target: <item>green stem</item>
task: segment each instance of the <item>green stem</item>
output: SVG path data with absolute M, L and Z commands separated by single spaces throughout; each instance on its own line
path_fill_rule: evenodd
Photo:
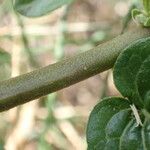
M 128 32 L 115 38 L 88 51 L 80 54 L 71 58 L 66 59 L 59 62 L 37 70 L 5 81 L 0 82 L 0 111 L 4 111 L 37 98 L 43 96 L 74 84 L 90 77 L 106 70 L 112 68 L 118 56 L 123 49 L 133 42 L 141 38 L 150 36 L 150 29 L 145 29 L 139 28 Z
M 25 29 L 23 21 L 19 15 L 17 14 L 15 14 L 19 27 L 20 25 L 21 31 L 21 37 L 23 44 L 25 50 L 28 56 L 29 62 L 30 63 L 32 67 L 36 68 L 40 66 L 39 65 L 37 61 L 35 59 L 30 48 L 29 42 L 27 36 L 25 32 Z

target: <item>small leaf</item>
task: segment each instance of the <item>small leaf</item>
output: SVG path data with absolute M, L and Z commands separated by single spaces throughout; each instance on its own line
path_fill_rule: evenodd
M 129 105 L 131 104 L 125 99 L 121 98 L 105 98 L 104 100 L 95 106 L 90 116 L 87 128 L 87 134 L 88 150 L 104 150 L 105 148 L 108 150 L 118 150 L 119 142 L 120 137 L 124 129 L 124 128 L 128 123 L 130 119 L 131 110 Z
M 150 16 L 146 14 L 142 11 L 137 9 L 133 9 L 131 15 L 132 13 L 132 17 L 133 19 L 136 23 L 141 25 L 145 27 L 150 27 Z
M 136 16 L 135 19 L 136 22 L 141 24 L 143 26 L 148 26 L 146 24 L 148 17 L 143 14 L 140 14 Z
M 141 98 L 144 102 L 145 107 L 150 113 L 150 55 L 144 62 L 141 67 L 138 73 L 137 78 L 137 86 L 139 94 Z
M 91 112 L 87 128 L 87 134 L 88 150 L 148 150 L 150 146 L 150 122 L 146 118 L 143 126 L 138 126 L 137 128 L 137 123 L 130 107 L 130 104 L 127 99 L 111 97 L 113 98 L 106 98 L 96 105 L 92 112 Z M 142 120 L 144 120 L 144 116 L 142 114 Z
M 13 5 L 14 5 L 15 10 L 16 10 L 20 13 L 25 16 L 32 17 L 37 17 L 45 15 L 54 10 L 60 7 L 65 4 L 67 4 L 73 1 L 74 0 L 15 0 Z
M 150 54 L 150 38 L 143 38 L 145 39 L 141 39 L 135 42 L 126 48 L 119 56 L 115 64 L 114 69 L 113 75 L 114 77 L 114 82 L 117 88 L 121 93 L 124 97 L 128 97 L 136 106 L 142 107 L 143 105 L 143 101 L 140 99 L 138 94 L 136 81 L 137 75 L 143 63 Z
M 139 15 L 143 13 L 138 9 L 134 8 L 136 9 L 133 9 L 131 13 L 133 19 L 134 18 L 135 19 L 137 15 Z

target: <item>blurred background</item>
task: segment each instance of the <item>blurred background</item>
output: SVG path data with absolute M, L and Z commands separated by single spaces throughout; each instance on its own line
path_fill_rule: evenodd
M 70 57 L 76 54 L 90 49 L 122 33 L 125 29 L 134 28 L 134 24 L 130 22 L 127 28 L 127 24 L 130 19 L 130 9 L 134 7 L 135 1 L 131 0 L 76 0 L 68 6 L 61 7 L 50 14 L 43 17 L 33 19 L 24 17 L 17 14 L 13 9 L 10 0 L 0 0 L 0 80 L 4 80 L 33 70 L 56 62 L 67 57 Z M 119 94 L 114 86 L 111 69 L 109 71 L 99 74 L 75 85 L 26 104 L 2 113 L 0 115 L 0 150 L 6 149 L 7 150 L 86 150 L 86 126 L 88 119 L 88 117 L 93 107 L 105 96 L 118 96 Z

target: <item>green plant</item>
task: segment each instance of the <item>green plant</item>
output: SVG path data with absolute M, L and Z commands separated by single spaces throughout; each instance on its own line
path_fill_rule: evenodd
M 66 87 L 113 67 L 114 65 L 114 81 L 116 86 L 124 98 L 110 97 L 103 100 L 95 106 L 90 116 L 87 129 L 87 134 L 88 150 L 95 150 L 111 149 L 132 150 L 148 150 L 150 143 L 150 135 L 149 131 L 150 125 L 150 80 L 149 76 L 150 72 L 150 30 L 147 28 L 140 27 L 136 29 L 119 36 L 112 40 L 100 45 L 89 51 L 80 54 L 71 58 L 66 59 L 54 64 L 17 77 L 4 81 L 0 82 L 0 111 L 3 111 L 27 102 L 39 97 Z M 15 9 L 23 15 L 30 17 L 36 17 L 44 15 L 53 10 L 65 4 L 72 2 L 72 0 L 15 0 L 13 3 Z M 133 18 L 145 27 L 150 27 L 149 19 L 150 7 L 149 0 L 143 0 L 143 10 L 134 9 L 132 13 Z
M 92 112 L 89 121 L 87 131 L 87 139 L 90 150 L 106 149 L 110 149 L 133 150 L 141 149 L 145 150 L 149 148 L 150 131 L 148 130 L 150 126 L 150 102 L 149 104 L 150 96 L 150 83 L 149 79 L 150 67 L 150 38 L 145 38 L 139 40 L 128 47 L 120 54 L 115 64 L 113 74 L 114 72 L 114 81 L 116 86 L 125 98 L 110 97 L 103 100 L 98 104 L 96 106 Z
M 133 9 L 132 12 L 132 16 L 135 21 L 135 22 L 139 23 L 143 26 L 148 27 L 150 26 L 150 1 L 148 0 L 142 0 L 143 4 L 143 9 L 142 10 L 140 9 Z

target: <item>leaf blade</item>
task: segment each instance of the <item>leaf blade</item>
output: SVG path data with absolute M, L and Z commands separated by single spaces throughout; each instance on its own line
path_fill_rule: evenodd
M 37 17 L 45 15 L 58 8 L 66 4 L 68 4 L 74 0 L 41 0 L 43 1 L 39 0 L 15 0 L 13 4 L 14 5 L 14 9 L 18 11 L 21 14 L 28 17 Z
M 150 55 L 144 62 L 141 67 L 137 76 L 137 86 L 138 92 L 141 98 L 144 102 L 144 106 L 150 113 L 150 75 L 149 77 L 150 73 Z
M 129 103 L 126 99 L 120 98 L 107 98 L 103 100 L 97 105 L 96 105 L 91 114 L 89 120 L 87 128 L 87 135 L 88 149 L 91 150 L 102 150 L 106 147 L 108 147 L 108 148 L 113 145 L 107 144 L 106 143 L 108 142 L 106 138 L 106 133 L 108 136 L 111 131 L 110 129 L 108 124 L 108 128 L 107 126 L 108 122 L 111 120 L 112 116 L 113 116 L 120 111 L 124 110 L 125 109 L 130 109 Z M 105 128 L 107 127 L 107 132 L 105 132 Z M 115 118 L 114 117 L 113 121 L 118 118 L 119 117 Z M 130 117 L 130 115 L 126 115 L 129 117 Z M 129 113 L 127 112 L 126 112 L 127 114 Z M 117 120 L 116 124 L 118 122 Z M 111 126 L 111 123 L 110 124 Z
M 114 66 L 114 73 L 113 71 L 114 82 L 117 88 L 124 97 L 128 97 L 135 105 L 139 107 L 143 107 L 143 101 L 140 99 L 138 94 L 136 81 L 137 75 L 143 63 L 150 54 L 150 38 L 142 39 L 141 39 L 135 42 L 126 48 L 119 56 Z

